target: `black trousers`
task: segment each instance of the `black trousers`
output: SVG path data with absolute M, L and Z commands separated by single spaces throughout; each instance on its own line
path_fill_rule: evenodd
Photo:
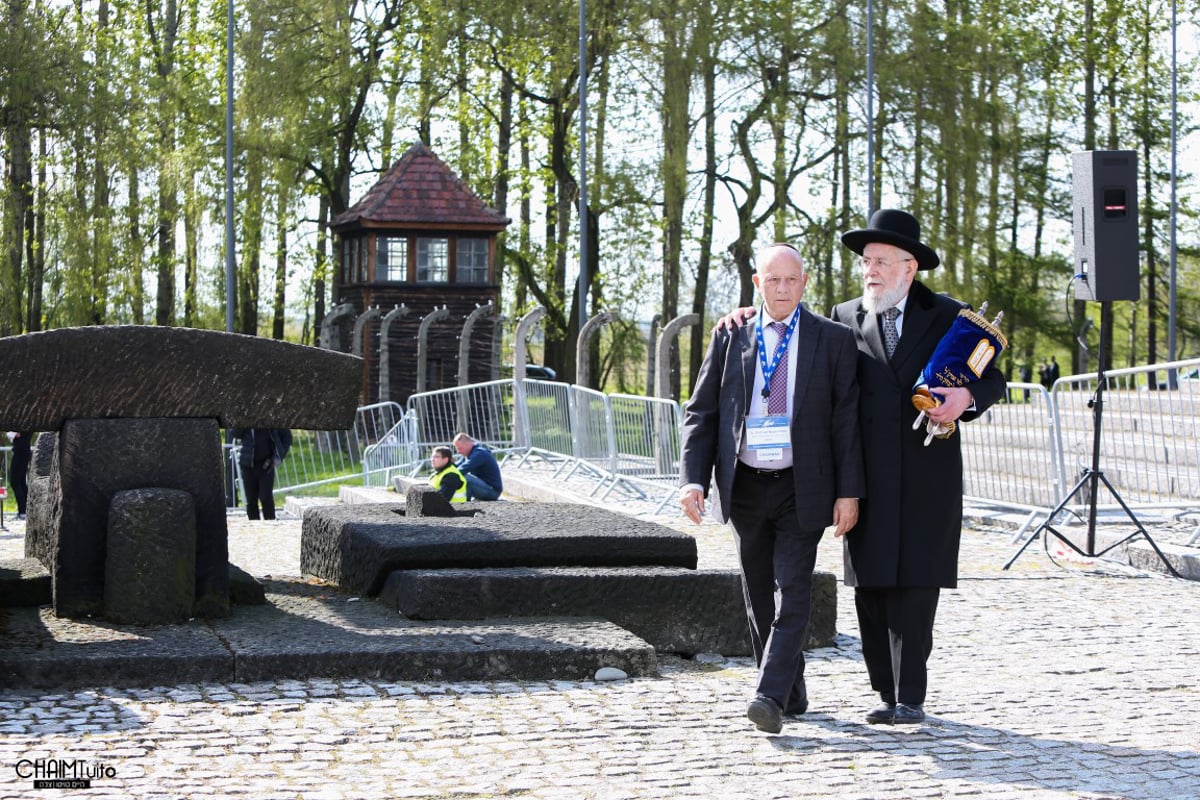
M 14 448 L 10 458 L 8 479 L 16 501 L 18 514 L 25 515 L 28 493 L 28 472 L 31 460 L 31 453 L 27 450 Z
M 735 476 L 730 521 L 739 555 L 745 601 L 754 653 L 760 670 L 757 693 L 772 698 L 787 712 L 798 713 L 807 708 L 808 699 L 804 679 L 805 663 L 803 649 L 807 636 L 812 604 L 812 579 L 818 545 L 824 530 L 802 530 L 797 517 L 792 471 L 786 470 L 768 477 L 740 467 Z
M 855 600 L 863 653 L 872 688 L 879 693 L 884 702 L 920 705 L 925 702 L 927 687 L 927 663 L 933 646 L 933 628 L 940 592 L 938 587 L 895 587 L 891 588 L 855 588 Z
M 243 466 L 242 471 L 243 486 L 246 496 L 246 506 L 248 519 L 255 520 L 260 519 L 259 506 L 261 502 L 263 520 L 275 520 L 275 506 L 273 496 L 273 487 L 275 479 L 275 471 L 273 467 L 265 469 L 256 466 L 248 469 Z

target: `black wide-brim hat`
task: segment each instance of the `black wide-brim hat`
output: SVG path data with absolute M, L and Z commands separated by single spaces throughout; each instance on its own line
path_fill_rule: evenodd
M 893 209 L 880 209 L 873 214 L 866 228 L 846 232 L 841 236 L 842 244 L 861 256 L 866 245 L 872 243 L 881 243 L 893 245 L 911 253 L 918 263 L 918 270 L 927 270 L 936 268 L 941 263 L 938 254 L 920 241 L 920 224 L 914 216 L 904 211 Z

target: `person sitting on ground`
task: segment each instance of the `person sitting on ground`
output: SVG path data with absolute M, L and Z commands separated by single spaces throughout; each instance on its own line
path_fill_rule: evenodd
M 503 483 L 500 467 L 493 453 L 484 445 L 477 442 L 466 433 L 460 432 L 455 437 L 452 443 L 462 458 L 458 463 L 458 469 L 466 476 L 468 500 L 493 501 L 498 500 L 503 490 Z
M 467 501 L 467 483 L 462 473 L 453 462 L 453 452 L 449 446 L 438 446 L 433 449 L 430 459 L 434 472 L 429 479 L 430 485 L 438 491 L 449 503 L 463 503 Z

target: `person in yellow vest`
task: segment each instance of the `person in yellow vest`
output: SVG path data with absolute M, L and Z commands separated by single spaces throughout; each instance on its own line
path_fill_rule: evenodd
M 448 501 L 452 503 L 465 503 L 467 499 L 467 487 L 465 478 L 453 461 L 453 452 L 449 446 L 438 446 L 433 449 L 430 459 L 434 472 L 429 479 L 430 484 Z

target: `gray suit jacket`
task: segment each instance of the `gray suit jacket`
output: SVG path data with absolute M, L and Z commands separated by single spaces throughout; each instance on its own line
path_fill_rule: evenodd
M 848 327 L 815 315 L 802 307 L 791 346 L 796 348 L 797 362 L 790 435 L 793 449 L 794 482 L 798 518 L 802 527 L 815 530 L 831 524 L 834 501 L 841 497 L 864 497 L 865 479 L 859 423 L 859 393 L 856 374 L 858 356 L 854 334 Z M 729 518 L 737 458 L 758 364 L 755 325 L 748 324 L 731 331 L 715 330 L 684 414 L 680 464 L 681 484 L 694 483 L 708 487 L 715 471 L 716 497 L 711 508 L 715 518 L 726 523 Z

